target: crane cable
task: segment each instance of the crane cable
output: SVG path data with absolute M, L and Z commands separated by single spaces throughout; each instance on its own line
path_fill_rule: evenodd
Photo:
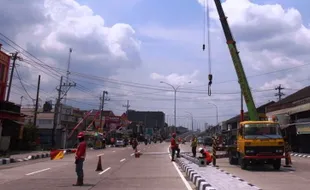
M 206 30 L 206 23 L 207 25 L 207 47 L 208 59 L 209 73 L 208 77 L 209 81 L 208 86 L 208 95 L 211 96 L 211 88 L 213 76 L 212 74 L 211 63 L 211 49 L 210 44 L 211 46 L 210 39 L 210 23 L 209 6 L 209 2 L 210 1 L 206 0 L 204 2 L 204 11 L 203 28 L 203 44 L 202 48 L 204 52 L 205 50 L 205 44 L 206 38 L 205 40 Z

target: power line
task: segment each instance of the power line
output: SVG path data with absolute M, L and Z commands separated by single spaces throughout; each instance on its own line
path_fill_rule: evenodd
M 28 92 L 24 85 L 20 76 L 17 68 L 15 68 L 16 72 L 17 75 L 20 83 L 22 87 L 26 93 L 28 97 L 32 100 L 34 100 L 34 98 L 32 98 L 30 94 Z

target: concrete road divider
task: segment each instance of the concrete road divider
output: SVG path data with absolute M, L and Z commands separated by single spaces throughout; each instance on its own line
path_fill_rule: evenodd
M 31 160 L 46 158 L 47 158 L 51 155 L 48 153 L 36 153 L 38 154 L 33 154 L 26 156 L 25 154 L 24 158 L 13 158 L 15 157 L 7 158 L 0 158 L 0 165 L 4 165 L 13 163 L 26 161 Z
M 215 190 L 217 189 L 213 188 L 211 184 L 210 184 L 197 173 L 190 167 L 180 159 L 177 159 L 177 162 L 185 173 L 187 174 L 185 175 L 189 178 L 191 182 L 195 184 L 196 188 L 199 190 Z

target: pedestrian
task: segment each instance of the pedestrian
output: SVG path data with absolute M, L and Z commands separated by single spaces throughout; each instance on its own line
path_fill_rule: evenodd
M 83 181 L 84 177 L 83 168 L 83 164 L 85 160 L 86 154 L 86 143 L 84 137 L 84 133 L 82 132 L 80 132 L 77 137 L 79 142 L 76 153 L 75 160 L 76 168 L 77 180 L 76 184 L 72 184 L 75 186 L 82 186 L 84 184 Z
M 175 154 L 175 152 L 177 152 L 177 156 L 179 159 L 180 155 L 180 150 L 178 140 L 176 138 L 176 134 L 174 133 L 173 132 L 171 142 L 171 146 L 172 156 L 171 161 L 176 161 L 174 160 Z
M 192 143 L 191 144 L 193 157 L 196 157 L 196 152 L 197 146 L 198 144 L 197 139 L 194 134 L 192 138 Z

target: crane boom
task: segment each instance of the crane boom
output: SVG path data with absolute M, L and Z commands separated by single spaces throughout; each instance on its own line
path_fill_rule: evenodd
M 248 109 L 249 119 L 253 121 L 257 121 L 259 120 L 259 116 L 256 108 L 250 88 L 246 77 L 245 73 L 236 45 L 236 43 L 233 37 L 226 17 L 220 0 L 214 0 L 223 30 L 227 43 L 231 56 L 237 75 L 242 93 L 246 104 Z

